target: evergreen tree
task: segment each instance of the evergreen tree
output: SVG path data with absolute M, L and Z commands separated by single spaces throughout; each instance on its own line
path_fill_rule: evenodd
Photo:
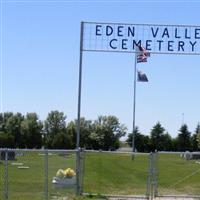
M 195 131 L 193 144 L 195 145 L 195 150 L 199 150 L 200 148 L 200 123 L 198 123 L 198 124 Z
M 136 127 L 134 132 L 135 136 L 135 140 L 134 141 L 135 145 L 135 149 L 139 152 L 149 152 L 150 150 L 150 140 L 149 136 L 146 136 L 140 133 L 138 129 L 138 127 Z M 128 139 L 126 141 L 132 148 L 132 143 L 133 133 L 131 133 L 128 135 Z
M 177 139 L 177 147 L 178 149 L 176 150 L 181 151 L 190 151 L 191 149 L 191 133 L 190 133 L 186 124 L 183 124 L 180 129 L 179 132 Z
M 156 122 L 158 123 L 154 126 L 153 127 L 150 134 L 151 152 L 152 151 L 156 151 L 154 150 L 160 151 L 164 150 L 164 142 L 165 138 L 164 133 L 165 129 L 161 126 L 160 122 Z
M 170 137 L 169 133 L 165 133 L 161 138 L 162 146 L 162 150 L 165 151 L 172 151 L 173 149 L 173 140 L 171 136 Z

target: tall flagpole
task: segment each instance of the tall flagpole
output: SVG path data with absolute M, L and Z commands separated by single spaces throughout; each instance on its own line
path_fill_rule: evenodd
M 81 174 L 80 163 L 80 123 L 81 105 L 81 97 L 82 79 L 82 65 L 83 47 L 83 22 L 81 22 L 80 40 L 80 48 L 79 65 L 79 75 L 78 92 L 78 104 L 77 121 L 77 130 L 76 147 L 77 152 L 76 159 L 76 192 L 79 196 L 81 193 L 80 178 Z
M 76 144 L 76 148 L 79 149 L 80 145 L 80 121 L 81 105 L 81 97 L 82 81 L 82 57 L 83 51 L 82 53 L 83 49 L 83 22 L 81 22 L 80 40 L 80 48 L 79 65 L 79 75 L 78 92 L 78 104 L 77 121 L 77 133 Z
M 135 112 L 136 108 L 135 110 L 136 106 L 136 77 L 137 67 L 136 69 L 137 63 L 137 54 L 135 51 L 135 56 L 134 71 L 134 89 L 133 104 L 133 122 L 132 135 L 133 133 L 132 140 L 132 160 L 134 160 L 135 146 Z

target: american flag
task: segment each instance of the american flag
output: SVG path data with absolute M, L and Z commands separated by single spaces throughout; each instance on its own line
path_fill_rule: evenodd
M 151 53 L 147 52 L 145 48 L 139 45 L 138 44 L 136 49 L 137 53 L 137 63 L 146 62 L 147 62 L 147 58 L 150 57 L 150 54 Z

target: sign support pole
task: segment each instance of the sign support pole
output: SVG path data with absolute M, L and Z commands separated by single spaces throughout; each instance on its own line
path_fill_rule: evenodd
M 79 196 L 80 194 L 80 171 L 81 173 L 80 166 L 80 122 L 81 104 L 81 97 L 82 79 L 82 64 L 83 46 L 83 22 L 81 22 L 80 40 L 80 49 L 79 66 L 79 77 L 78 94 L 78 104 L 77 121 L 77 130 L 76 147 L 77 152 L 76 159 L 76 184 L 77 186 L 76 191 Z
M 137 64 L 137 55 L 135 51 L 135 56 L 134 71 L 134 89 L 133 104 L 133 126 L 132 135 L 133 133 L 132 138 L 132 160 L 134 160 L 135 146 L 135 112 L 136 108 L 135 110 L 136 106 L 136 78 L 137 66 L 136 68 Z

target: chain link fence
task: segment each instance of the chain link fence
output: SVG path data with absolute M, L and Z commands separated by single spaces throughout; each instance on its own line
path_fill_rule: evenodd
M 29 199 L 34 200 L 65 200 L 69 196 L 76 194 L 115 196 L 116 198 L 127 197 L 136 197 L 144 199 L 148 199 L 169 197 L 174 198 L 183 197 L 200 198 L 200 160 L 197 154 L 169 153 L 160 152 L 147 154 L 136 153 L 133 161 L 131 152 L 109 152 L 97 151 L 75 150 L 31 150 L 9 149 L 0 149 L 0 199 L 5 200 L 25 200 Z M 68 168 L 74 169 L 76 176 L 69 178 L 70 182 L 60 184 L 56 182 L 58 174 L 57 173 L 59 169 L 64 170 Z
M 196 198 L 200 199 L 200 152 L 198 153 L 191 153 L 187 152 L 183 153 L 178 153 L 160 152 L 157 154 L 156 165 L 156 171 L 155 175 L 157 176 L 157 181 L 155 189 L 155 195 L 158 196 L 169 196 L 176 197 L 176 196 Z
M 6 179 L 5 166 L 4 168 L 5 164 L 5 161 L 1 159 L 0 160 L 0 199 L 4 199 L 3 198 L 5 195 L 5 193 L 7 189 L 5 186 L 6 184 L 5 183 Z
M 70 168 L 76 171 L 76 165 L 77 155 L 81 155 L 81 153 L 77 154 L 77 151 L 73 150 L 36 150 L 0 149 L 0 164 L 1 180 L 0 185 L 1 199 L 6 200 L 28 200 L 26 199 L 37 200 L 60 199 L 64 200 L 69 195 L 77 193 L 77 189 L 80 184 L 81 183 L 77 184 L 76 176 L 68 179 L 70 182 L 60 184 L 59 180 L 60 181 L 64 181 L 64 179 L 58 179 L 56 174 L 59 169 L 66 170 L 64 169 Z
M 147 187 L 148 180 L 149 156 L 148 154 L 136 154 L 134 160 L 132 160 L 132 154 L 130 153 L 111 152 L 95 151 L 85 151 L 85 163 L 84 178 L 83 187 L 85 193 L 91 193 L 109 195 L 135 195 L 146 196 L 148 193 L 149 187 Z

